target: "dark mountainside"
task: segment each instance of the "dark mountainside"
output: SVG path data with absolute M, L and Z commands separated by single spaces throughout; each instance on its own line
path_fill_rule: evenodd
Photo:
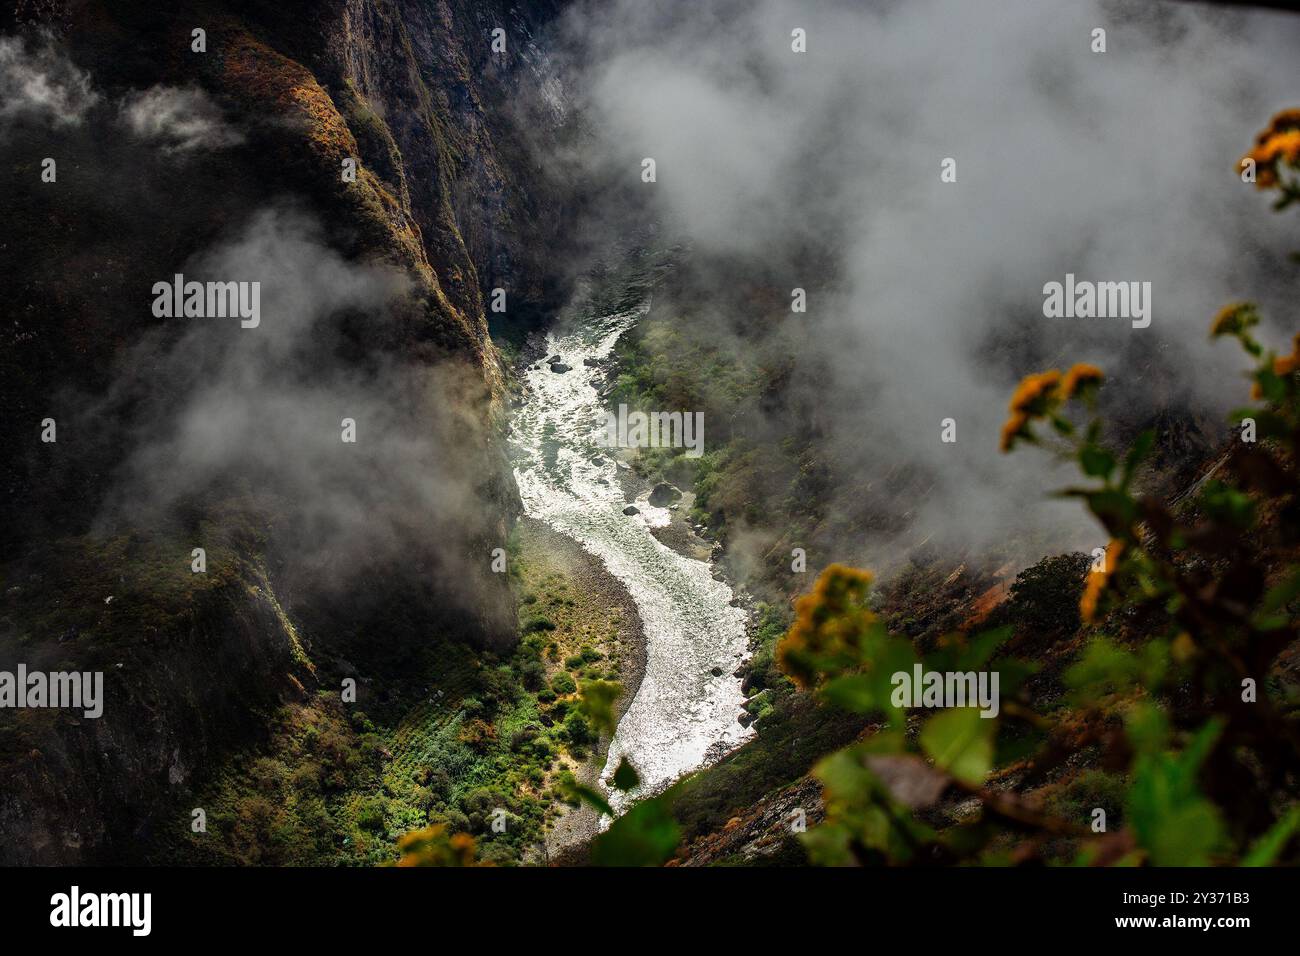
M 487 567 L 518 507 L 500 441 L 505 380 L 487 329 L 483 300 L 494 287 L 508 288 L 514 315 L 543 311 L 560 291 L 548 266 L 564 211 L 521 156 L 513 106 L 515 75 L 537 73 L 539 55 L 527 41 L 554 14 L 554 4 L 359 1 L 326 3 L 20 3 L 0 21 L 36 57 L 52 36 L 87 79 L 83 123 L 19 116 L 6 128 L 2 150 L 9 177 L 1 236 L 0 286 L 7 290 L 3 368 L 4 511 L 0 664 L 105 671 L 108 708 L 100 721 L 56 711 L 5 711 L 0 726 L 0 760 L 7 783 L 0 801 L 0 860 L 6 863 L 126 862 L 140 859 L 168 825 L 189 830 L 191 796 L 239 746 L 264 738 L 276 709 L 354 676 L 366 711 L 401 710 L 429 678 L 410 662 L 461 644 L 508 648 L 518 634 L 508 585 Z M 213 252 L 242 246 L 245 261 L 281 255 L 305 291 L 322 279 L 314 264 L 332 259 L 356 267 L 355 284 L 394 266 L 409 279 L 393 295 L 334 289 L 303 318 L 310 332 L 264 380 L 233 387 L 291 390 L 314 373 L 346 395 L 375 396 L 398 411 L 358 421 L 362 442 L 381 431 L 389 449 L 418 447 L 405 461 L 379 455 L 335 474 L 319 449 L 259 437 L 257 421 L 243 423 L 245 448 L 213 450 L 217 477 L 168 486 L 177 449 L 203 459 L 209 439 L 165 443 L 184 427 L 167 415 L 205 385 L 177 322 L 151 317 L 151 286 L 177 272 L 200 276 Z M 123 133 L 125 103 L 153 88 L 201 92 L 236 130 L 213 150 Z M 318 421 L 335 454 L 345 402 Z M 488 33 L 499 23 L 511 31 L 508 55 L 490 54 Z M 236 379 L 250 371 L 234 354 L 206 372 Z M 280 457 L 318 474 L 280 480 Z M 58 158 L 58 185 L 39 180 L 44 156 Z M 213 335 L 249 336 L 230 320 L 210 320 Z M 302 489 L 326 485 L 327 504 L 309 508 Z M 207 574 L 191 573 L 191 547 L 206 548 Z M 57 420 L 57 444 L 37 440 L 45 417 Z M 207 53 L 191 53 L 191 29 L 205 28 Z M 358 158 L 356 183 L 341 181 L 341 162 Z M 429 507 L 452 488 L 459 506 Z M 303 390 L 307 408 L 328 396 Z

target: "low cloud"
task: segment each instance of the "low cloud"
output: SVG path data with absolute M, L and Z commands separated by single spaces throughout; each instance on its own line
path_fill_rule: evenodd
M 48 43 L 31 49 L 22 37 L 0 37 L 0 122 L 24 119 L 36 120 L 66 127 L 79 125 L 99 98 L 93 88 L 89 74 L 77 68 L 62 51 Z
M 175 153 L 226 148 L 243 142 L 244 136 L 226 121 L 219 108 L 204 91 L 194 88 L 156 86 L 146 90 L 133 93 L 124 98 L 121 108 L 121 121 L 132 133 L 141 139 L 159 144 L 164 150 Z
M 1095 361 L 1108 371 L 1110 403 L 1134 421 L 1163 410 L 1220 418 L 1243 393 L 1241 356 L 1206 341 L 1210 319 L 1225 301 L 1256 297 L 1270 316 L 1286 316 L 1294 294 L 1283 257 L 1295 244 L 1291 224 L 1269 213 L 1267 200 L 1234 174 L 1234 164 L 1275 110 L 1293 104 L 1300 86 L 1300 16 L 1143 2 L 920 0 L 908 3 L 771 0 L 644 3 L 584 4 L 568 19 L 570 90 L 585 91 L 591 137 L 581 163 L 590 178 L 623 183 L 674 239 L 688 242 L 695 270 L 722 263 L 700 286 L 724 300 L 742 263 L 787 288 L 808 287 L 808 313 L 787 319 L 800 327 L 786 403 L 817 408 L 826 459 L 835 463 L 845 498 L 826 503 L 831 513 L 849 513 L 901 472 L 916 476 L 889 506 L 911 522 L 911 537 L 987 543 L 1041 530 L 1047 552 L 1093 543 L 1098 533 L 1076 504 L 1045 500 L 1062 478 L 1040 454 L 999 455 L 996 440 L 1012 385 L 1027 371 L 1078 361 Z M 1121 320 L 1044 318 L 1042 286 L 1069 273 L 1084 281 L 1150 281 L 1154 305 L 1149 329 Z M 630 212 L 605 205 L 588 229 L 620 233 Z M 710 319 L 708 300 L 688 304 L 701 324 L 731 335 Z M 639 183 L 643 157 L 656 159 L 657 182 Z M 957 420 L 956 444 L 939 441 L 945 418 Z M 940 182 L 941 162 L 956 159 L 956 183 Z M 1107 52 L 1090 49 L 1095 28 L 1107 29 Z M 806 30 L 807 53 L 791 50 L 794 29 Z
M 390 347 L 404 310 L 417 308 L 407 275 L 393 268 L 346 261 L 325 242 L 315 219 L 298 211 L 276 208 L 258 213 L 228 239 L 183 265 L 186 281 L 260 282 L 262 319 L 256 328 L 244 329 L 238 316 L 167 318 L 124 355 L 107 396 L 88 405 L 78 429 L 110 429 L 127 447 L 95 527 L 101 533 L 160 526 L 195 507 L 225 501 L 273 517 L 275 547 L 289 560 L 284 572 L 296 588 L 342 593 L 363 569 L 394 568 L 413 574 L 468 606 L 481 599 L 477 576 L 466 569 L 468 541 L 489 526 L 494 507 L 479 496 L 485 460 L 465 450 L 477 440 L 482 447 L 481 382 L 460 362 L 435 363 Z M 355 423 L 355 443 L 343 441 L 345 418 Z

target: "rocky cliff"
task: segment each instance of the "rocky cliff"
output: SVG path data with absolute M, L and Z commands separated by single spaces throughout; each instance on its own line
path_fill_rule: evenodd
M 502 440 L 503 378 L 483 304 L 500 287 L 514 315 L 545 310 L 560 284 L 544 257 L 565 221 L 558 197 L 527 158 L 529 145 L 563 118 L 537 96 L 547 67 L 533 40 L 555 13 L 554 4 L 363 0 L 141 4 L 23 1 L 0 14 L 0 159 L 14 184 L 0 234 L 0 289 L 4 290 L 2 485 L 0 664 L 106 673 L 105 715 L 95 720 L 55 710 L 0 711 L 0 757 L 8 783 L 0 800 L 0 862 L 13 863 L 113 862 L 130 859 L 163 812 L 226 752 L 262 732 L 270 707 L 350 675 L 399 684 L 403 647 L 419 647 L 432 631 L 482 646 L 509 644 L 517 628 L 505 578 L 488 570 L 516 508 Z M 295 278 L 294 288 L 268 291 L 263 340 L 159 317 L 150 305 L 155 281 L 231 264 Z M 338 420 L 361 406 L 357 460 L 339 463 Z M 57 441 L 41 441 L 44 420 L 57 421 Z M 195 544 L 205 547 L 206 571 L 191 566 Z M 506 51 L 491 50 L 494 28 L 505 30 Z

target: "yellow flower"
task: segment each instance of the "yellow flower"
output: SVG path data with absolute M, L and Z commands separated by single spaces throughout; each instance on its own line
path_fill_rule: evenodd
M 1010 452 L 1017 438 L 1027 437 L 1028 433 L 1026 429 L 1029 419 L 1024 413 L 1015 412 L 1002 427 L 1000 446 L 1001 451 Z
M 401 836 L 398 841 L 399 858 L 394 865 L 401 867 L 443 866 L 464 867 L 489 864 L 477 864 L 474 838 L 464 832 L 448 836 L 446 824 L 436 824 L 419 830 L 411 831 Z
M 1018 438 L 1031 438 L 1030 421 L 1048 412 L 1054 403 L 1061 401 L 1062 395 L 1057 391 L 1061 383 L 1061 372 L 1051 367 L 1047 372 L 1037 372 L 1023 377 L 1020 384 L 1016 386 L 1010 402 L 1011 416 L 1002 427 L 1002 437 L 998 445 L 1004 451 L 1010 451 Z M 1084 365 L 1075 365 L 1075 368 L 1084 368 Z
M 1300 129 L 1300 108 L 1291 108 L 1280 112 L 1273 117 L 1267 133 L 1272 134 L 1289 129 Z
M 825 662 L 832 659 L 855 660 L 862 636 L 876 618 L 867 605 L 872 576 L 870 572 L 833 563 L 821 573 L 811 593 L 802 596 L 795 603 L 796 618 L 791 628 L 778 644 L 776 656 L 779 664 L 800 686 L 809 687 L 819 680 Z
M 1058 391 L 1062 376 L 1059 370 L 1052 369 L 1045 372 L 1030 374 L 1024 377 L 1017 387 L 1009 403 L 1010 417 L 1002 429 L 1000 447 L 1003 452 L 1011 450 L 1017 438 L 1029 438 L 1028 425 L 1031 420 L 1048 412 L 1052 404 L 1060 400 L 1061 396 Z
M 1270 140 L 1270 146 L 1279 157 L 1284 158 L 1290 165 L 1300 165 L 1300 129 L 1293 129 Z
M 1239 335 L 1257 324 L 1259 320 L 1254 304 L 1247 302 L 1238 302 L 1229 304 L 1220 310 L 1213 321 L 1210 334 L 1212 338 L 1228 335 Z
M 1256 186 L 1260 189 L 1272 188 L 1278 181 L 1278 164 L 1284 162 L 1300 168 L 1300 110 L 1293 109 L 1283 111 L 1274 117 L 1267 128 L 1256 137 L 1256 144 L 1241 161 L 1253 160 L 1257 167 Z
M 1018 386 L 1010 402 L 1010 410 L 1031 416 L 1041 414 L 1046 410 L 1046 405 L 1054 396 L 1055 390 L 1061 379 L 1060 370 L 1053 369 L 1045 372 L 1027 375 Z
M 1100 598 L 1117 565 L 1125 544 L 1119 540 L 1112 540 L 1107 547 L 1102 569 L 1090 571 L 1079 605 L 1081 619 L 1086 623 L 1091 623 L 1096 613 Z
M 1293 349 L 1290 355 L 1277 357 L 1274 361 L 1273 370 L 1275 374 L 1281 377 L 1288 376 L 1300 370 L 1300 334 L 1296 334 L 1293 343 Z
M 1100 385 L 1104 378 L 1104 374 L 1100 368 L 1092 364 L 1080 363 L 1073 366 L 1066 375 L 1059 390 L 1063 398 L 1068 399 L 1072 397 L 1081 390 L 1090 386 Z
M 1274 164 L 1279 160 L 1284 160 L 1290 164 L 1294 164 L 1300 161 L 1300 130 L 1293 129 L 1273 136 L 1252 150 L 1250 155 L 1255 158 L 1260 166 Z

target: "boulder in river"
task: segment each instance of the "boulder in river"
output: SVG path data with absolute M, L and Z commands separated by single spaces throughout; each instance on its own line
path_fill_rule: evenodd
M 682 498 L 682 492 L 674 486 L 666 482 L 660 482 L 654 486 L 648 497 L 648 503 L 655 507 L 664 507 Z
M 550 365 L 550 370 L 554 373 L 560 374 L 570 371 L 571 367 L 560 362 L 555 362 Z
M 632 505 L 627 505 L 623 510 L 623 515 L 634 515 L 639 514 L 639 510 L 636 506 Z
M 723 672 L 721 668 L 716 666 L 711 669 L 712 676 L 717 677 L 721 676 Z
M 599 364 L 599 360 L 591 357 L 584 357 L 583 362 L 584 366 L 589 367 L 598 367 L 600 363 Z

